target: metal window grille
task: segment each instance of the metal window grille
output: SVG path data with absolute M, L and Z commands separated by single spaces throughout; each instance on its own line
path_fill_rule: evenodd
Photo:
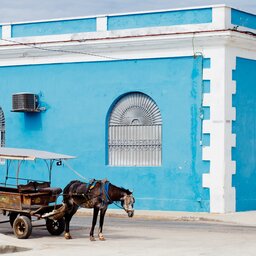
M 3 147 L 5 146 L 5 120 L 3 111 L 1 107 L 0 108 L 0 146 Z
M 110 115 L 108 131 L 108 158 L 110 166 L 160 166 L 162 161 L 162 120 L 160 110 L 154 101 L 148 96 L 142 93 L 130 93 L 119 100 L 114 107 Z

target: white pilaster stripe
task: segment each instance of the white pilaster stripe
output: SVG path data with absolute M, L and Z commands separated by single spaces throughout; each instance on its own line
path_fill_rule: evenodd
M 211 80 L 212 76 L 212 74 L 211 69 L 204 69 L 203 72 L 203 80 Z
M 236 94 L 236 83 L 237 82 L 233 81 L 231 83 L 231 88 L 232 94 Z
M 210 146 L 204 146 L 202 149 L 202 159 L 205 160 L 210 161 L 212 157 L 211 149 Z
M 235 191 L 232 187 L 232 176 L 235 171 L 235 165 L 234 161 L 231 161 L 231 149 L 235 144 L 235 136 L 232 132 L 232 122 L 235 118 L 235 110 L 232 106 L 232 95 L 235 91 L 232 81 L 232 68 L 229 67 L 228 62 L 229 55 L 225 46 L 224 46 L 208 51 L 207 57 L 211 59 L 211 69 L 204 69 L 204 79 L 210 80 L 211 89 L 209 94 L 204 94 L 204 106 L 209 106 L 211 111 L 210 120 L 204 121 L 203 133 L 210 132 L 211 140 L 210 147 L 203 147 L 203 160 L 210 160 L 210 172 L 206 174 L 203 174 L 203 187 L 208 187 L 210 190 L 210 212 L 231 212 L 235 210 Z M 228 9 L 225 9 L 225 11 L 222 15 L 227 15 Z M 234 65 L 234 60 L 230 64 Z
M 232 139 L 231 140 L 231 145 L 232 147 L 236 147 L 236 134 L 231 134 Z M 231 162 L 233 162 L 232 160 Z
M 235 107 L 231 107 L 231 114 L 230 119 L 232 120 L 236 120 L 236 108 Z M 233 94 L 232 91 L 231 93 Z
M 220 6 L 212 9 L 212 22 L 215 29 L 226 29 L 230 27 L 231 21 L 231 8 L 226 6 Z
M 97 17 L 96 22 L 96 28 L 98 32 L 107 31 L 107 17 L 105 16 L 101 16 L 103 17 Z
M 227 48 L 226 51 L 225 80 L 225 107 L 224 105 L 225 111 L 225 118 L 226 122 L 225 131 L 225 141 L 226 139 L 225 148 L 225 174 L 224 181 L 225 181 L 224 185 L 225 189 L 224 198 L 225 203 L 224 208 L 224 212 L 234 212 L 236 209 L 236 192 L 234 187 L 232 187 L 232 177 L 236 172 L 236 162 L 232 160 L 232 147 L 236 147 L 236 134 L 232 134 L 232 120 L 236 120 L 236 108 L 232 106 L 233 95 L 236 93 L 236 83 L 232 79 L 233 70 L 235 70 L 236 66 L 236 54 L 231 48 Z
M 211 127 L 212 129 L 211 121 L 209 120 L 203 120 L 203 132 L 204 134 L 208 134 L 211 133 Z
M 203 106 L 208 107 L 211 105 L 211 99 L 212 101 L 211 93 L 205 93 L 203 96 Z
M 211 178 L 210 174 L 206 173 L 204 175 L 203 173 L 202 182 L 202 186 L 204 187 L 208 187 L 208 189 L 211 185 Z
M 5 39 L 11 38 L 11 25 L 3 25 L 2 28 L 2 38 Z
M 229 161 L 228 163 L 227 161 L 226 167 L 229 171 L 230 169 L 230 174 L 232 175 L 236 173 L 236 161 Z

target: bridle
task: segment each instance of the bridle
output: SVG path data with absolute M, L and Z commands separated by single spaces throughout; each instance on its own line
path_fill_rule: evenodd
M 114 201 L 110 199 L 109 195 L 105 189 L 106 188 L 103 188 L 104 192 L 105 195 L 108 201 L 108 202 L 112 203 L 118 207 L 118 208 L 122 209 L 127 213 L 135 211 L 128 208 L 130 207 L 126 207 L 126 205 L 124 206 L 125 199 L 128 197 L 131 197 L 133 202 L 131 203 L 133 204 L 135 200 L 134 199 L 132 194 L 128 195 L 127 194 L 123 196 L 121 202 L 121 206 L 117 203 Z
M 122 208 L 126 211 L 124 212 L 130 213 L 128 212 L 132 212 L 134 211 L 132 207 L 135 201 L 133 196 L 132 194 L 128 195 L 126 193 L 125 197 L 124 195 L 121 201 Z M 129 201 L 128 205 L 126 202 L 127 198 L 130 198 Z

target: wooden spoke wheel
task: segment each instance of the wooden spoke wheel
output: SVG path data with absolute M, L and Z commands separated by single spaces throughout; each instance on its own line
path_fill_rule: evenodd
M 47 218 L 46 221 L 46 227 L 48 231 L 51 235 L 57 236 L 61 235 L 64 231 L 65 227 L 65 223 L 64 218 L 60 218 L 59 220 L 55 220 Z
M 31 235 L 32 231 L 32 224 L 30 218 L 29 218 L 26 216 L 19 216 L 14 220 L 13 225 L 13 229 L 14 233 L 18 239 L 26 239 Z

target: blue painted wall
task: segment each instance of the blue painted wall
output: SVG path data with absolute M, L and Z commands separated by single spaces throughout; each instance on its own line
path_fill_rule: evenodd
M 128 29 L 135 28 L 152 27 L 161 26 L 165 26 L 180 25 L 189 24 L 212 23 L 212 8 L 206 8 L 204 9 L 184 10 L 176 11 L 158 12 L 154 13 L 138 14 L 134 14 L 118 16 L 109 16 L 107 22 L 108 26 L 108 30 Z
M 236 173 L 233 178 L 233 185 L 236 189 L 236 201 L 237 211 L 250 210 L 256 210 L 256 92 L 255 79 L 256 61 L 242 58 L 237 58 L 236 69 L 233 74 L 233 78 L 236 82 L 236 93 L 233 97 L 233 104 L 236 108 L 236 121 L 233 122 L 233 131 L 236 135 L 236 148 L 233 149 L 232 153 L 232 157 L 236 162 Z
M 80 63 L 6 67 L 0 67 L 1 84 L 0 91 L 0 104 L 5 112 L 6 120 L 6 147 L 28 147 L 79 156 L 76 160 L 69 161 L 73 168 L 87 178 L 107 178 L 114 184 L 135 190 L 136 209 L 180 210 L 178 211 L 209 211 L 209 190 L 202 188 L 202 174 L 209 171 L 209 163 L 202 161 L 202 148 L 199 142 L 201 134 L 201 121 L 199 117 L 200 113 L 202 89 L 202 57 L 176 58 Z M 107 115 L 113 102 L 124 93 L 139 91 L 150 96 L 159 106 L 163 121 L 163 155 L 161 167 L 113 167 L 107 166 L 105 160 L 107 152 L 106 143 L 106 137 Z M 41 105 L 47 107 L 47 111 L 37 114 L 11 113 L 11 94 L 24 91 L 40 94 Z M 72 179 L 80 179 L 65 164 L 64 167 L 55 167 L 53 184 L 63 187 Z M 31 175 L 43 177 L 41 169 Z M 27 172 L 25 167 L 22 174 Z
M 231 23 L 235 25 L 246 27 L 253 29 L 256 29 L 256 15 L 240 11 L 235 9 L 231 9 Z
M 49 35 L 64 34 L 72 33 L 87 32 L 92 32 L 96 31 L 96 18 L 89 18 L 85 19 L 68 20 L 60 21 L 40 22 L 34 23 L 20 24 L 16 24 L 12 25 L 12 37 L 16 37 L 37 36 Z

